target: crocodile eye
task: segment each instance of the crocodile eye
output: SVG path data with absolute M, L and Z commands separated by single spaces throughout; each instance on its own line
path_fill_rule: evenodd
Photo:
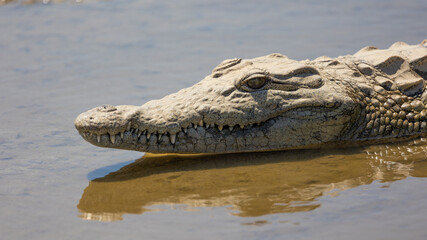
M 266 78 L 260 77 L 255 77 L 257 78 L 252 78 L 246 81 L 247 86 L 253 89 L 258 89 L 262 87 L 266 84 L 267 80 Z

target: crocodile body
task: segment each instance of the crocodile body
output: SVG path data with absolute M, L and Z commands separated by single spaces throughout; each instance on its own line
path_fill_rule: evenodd
M 427 93 L 426 89 L 427 71 L 427 39 L 420 44 L 412 46 L 402 42 L 397 42 L 387 49 L 381 50 L 374 47 L 365 47 L 353 55 L 341 56 L 336 58 L 320 57 L 314 60 L 294 61 L 281 54 L 273 54 L 252 59 L 230 59 L 224 61 L 214 68 L 211 74 L 195 85 L 160 99 L 151 101 L 141 106 L 122 105 L 118 106 L 107 105 L 95 108 L 79 115 L 75 121 L 75 126 L 83 138 L 96 146 L 159 153 L 220 153 L 264 151 L 343 145 L 348 143 L 357 144 L 374 141 L 393 141 L 397 138 L 419 137 L 427 134 Z

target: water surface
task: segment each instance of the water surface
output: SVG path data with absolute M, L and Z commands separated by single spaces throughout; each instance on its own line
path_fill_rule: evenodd
M 389 183 L 412 177 L 422 178 L 427 176 L 427 140 L 422 139 L 398 144 L 386 144 L 344 149 L 302 150 L 275 152 L 210 155 L 185 155 L 147 154 L 141 158 L 103 177 L 92 180 L 84 192 L 77 207 L 80 211 L 83 219 L 106 221 L 122 220 L 124 214 L 138 214 L 163 209 L 154 206 L 171 206 L 182 205 L 181 209 L 194 210 L 203 207 L 213 207 L 226 206 L 231 215 L 243 217 L 255 217 L 279 213 L 288 213 L 312 211 L 321 206 L 321 202 L 317 201 L 320 196 L 338 196 L 341 191 L 371 184 L 376 181 L 380 183 Z M 383 184 L 382 188 L 387 188 L 390 184 Z
M 44 4 L 39 1 L 29 5 L 16 0 L 0 6 L 0 167 L 0 232 L 3 239 L 136 239 L 223 239 L 426 239 L 427 197 L 426 141 L 422 140 L 339 150 L 307 150 L 267 153 L 208 156 L 165 156 L 98 148 L 86 143 L 73 128 L 74 118 L 81 112 L 102 104 L 142 104 L 196 83 L 224 59 L 237 57 L 250 58 L 277 52 L 298 60 L 327 55 L 333 57 L 353 53 L 368 44 L 383 48 L 401 40 L 414 45 L 427 38 L 427 5 L 425 1 L 360 1 L 349 3 L 341 1 L 306 1 L 302 3 L 291 1 L 186 1 L 172 2 L 122 0 L 116 1 L 65 2 Z

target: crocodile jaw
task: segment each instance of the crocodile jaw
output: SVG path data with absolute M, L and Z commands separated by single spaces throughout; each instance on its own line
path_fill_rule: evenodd
M 314 117 L 313 111 L 303 110 L 289 111 L 282 116 L 276 117 L 260 124 L 235 127 L 203 124 L 190 126 L 175 134 L 159 134 L 158 132 L 152 133 L 131 128 L 122 132 L 116 133 L 95 134 L 88 131 L 79 131 L 80 135 L 87 141 L 97 146 L 122 149 L 156 153 L 226 153 L 280 150 L 307 147 L 316 147 L 335 140 L 338 138 L 340 133 L 350 119 L 349 116 L 336 116 L 330 111 L 320 112 L 319 110 Z M 327 118 L 340 120 L 322 121 Z M 311 115 L 310 120 L 305 117 L 310 113 Z M 315 120 L 319 120 L 318 124 L 313 124 Z
M 156 153 L 221 153 L 267 151 L 319 146 L 337 140 L 342 130 L 351 119 L 350 114 L 354 107 L 350 99 L 346 102 L 338 102 L 337 97 L 326 98 L 326 94 L 318 94 L 321 98 L 314 98 L 312 92 L 304 90 L 293 92 L 292 96 L 279 91 L 273 91 L 262 97 L 264 101 L 262 105 L 253 94 L 243 94 L 235 89 L 231 93 L 224 97 L 221 91 L 213 96 L 206 92 L 202 92 L 200 96 L 207 96 L 211 99 L 223 99 L 221 104 L 225 106 L 227 102 L 232 102 L 235 93 L 241 99 L 249 99 L 244 104 L 248 109 L 237 109 L 239 102 L 234 107 L 218 110 L 212 102 L 200 109 L 200 103 L 190 107 L 176 97 L 183 94 L 179 92 L 168 96 L 162 99 L 149 102 L 141 106 L 104 106 L 93 109 L 79 115 L 75 121 L 75 125 L 81 136 L 87 141 L 97 146 Z M 326 86 L 317 91 L 331 92 L 330 87 Z M 171 109 L 170 103 L 174 99 L 175 103 L 175 109 Z M 255 118 L 253 109 L 259 109 Z M 292 99 L 296 93 L 300 98 Z M 180 107 L 184 106 L 188 111 L 183 111 Z M 193 91 L 192 87 L 187 91 Z
M 157 153 L 223 153 L 280 150 L 285 149 L 316 146 L 338 140 L 342 130 L 348 125 L 356 105 L 343 88 L 334 81 L 311 66 L 287 58 L 281 55 L 275 54 L 264 57 L 241 61 L 237 59 L 227 60 L 214 69 L 213 73 L 195 85 L 160 99 L 151 101 L 141 106 L 98 107 L 80 115 L 75 122 L 75 126 L 84 139 L 97 146 Z M 250 87 L 257 84 L 258 79 L 265 79 L 265 84 L 256 89 Z M 248 85 L 250 79 L 257 80 Z

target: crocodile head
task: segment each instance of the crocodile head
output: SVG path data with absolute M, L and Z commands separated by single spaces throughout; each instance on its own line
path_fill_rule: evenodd
M 337 141 L 351 122 L 358 105 L 343 87 L 322 68 L 310 61 L 296 61 L 279 54 L 273 54 L 248 60 L 236 59 L 225 60 L 216 67 L 211 74 L 195 85 L 160 99 L 151 101 L 141 106 L 101 106 L 80 114 L 75 121 L 75 126 L 84 139 L 97 146 L 157 153 L 222 153 L 279 150 L 318 146 Z

